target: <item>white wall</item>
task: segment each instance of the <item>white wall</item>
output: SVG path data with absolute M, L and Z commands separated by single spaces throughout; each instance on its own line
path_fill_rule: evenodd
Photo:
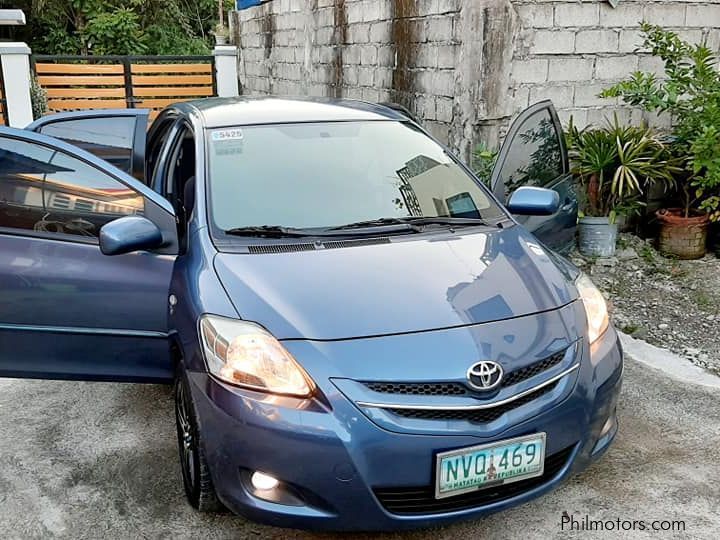
M 29 60 L 30 48 L 24 43 L 0 43 L 0 60 L 4 83 L 5 113 L 8 119 L 8 126 L 22 128 L 33 121 L 32 107 L 30 97 L 30 71 Z

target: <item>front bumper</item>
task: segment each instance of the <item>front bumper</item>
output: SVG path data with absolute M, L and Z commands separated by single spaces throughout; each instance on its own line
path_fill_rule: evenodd
M 561 402 L 537 411 L 532 417 L 488 437 L 484 434 L 420 434 L 392 432 L 377 425 L 339 392 L 327 395 L 327 403 L 257 394 L 223 384 L 201 372 L 189 372 L 193 397 L 197 408 L 205 450 L 218 496 L 231 510 L 250 519 L 277 526 L 321 530 L 398 530 L 432 526 L 478 517 L 520 504 L 551 490 L 571 474 L 583 469 L 605 452 L 617 432 L 616 406 L 622 380 L 622 353 L 615 331 L 611 329 L 586 352 L 583 366 L 573 387 Z M 534 432 L 545 432 L 547 436 L 546 456 L 554 461 L 540 481 L 519 483 L 521 488 L 486 497 L 479 505 L 407 514 L 387 500 L 388 489 L 432 485 L 434 457 L 437 452 L 525 435 Z M 281 480 L 293 496 L 276 498 L 276 503 L 253 496 L 247 473 L 256 470 L 270 474 Z

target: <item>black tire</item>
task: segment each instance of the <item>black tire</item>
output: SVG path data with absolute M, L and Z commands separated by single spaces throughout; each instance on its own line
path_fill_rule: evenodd
M 195 409 L 187 379 L 183 372 L 176 376 L 174 388 L 176 425 L 179 455 L 185 492 L 189 502 L 193 507 L 201 512 L 218 512 L 224 509 L 216 494 L 205 455 Z

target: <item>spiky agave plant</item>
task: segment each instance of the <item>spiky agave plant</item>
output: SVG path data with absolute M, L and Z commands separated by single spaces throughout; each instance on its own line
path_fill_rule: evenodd
M 659 182 L 670 186 L 674 181 L 674 175 L 682 171 L 676 159 L 672 157 L 663 141 L 646 125 L 634 126 L 621 124 L 618 118 L 616 114 L 603 128 L 579 130 L 571 126 L 574 131 L 568 139 L 571 143 L 570 154 L 573 165 L 573 171 L 579 178 L 586 200 L 584 211 L 585 215 L 609 217 L 614 221 L 619 210 L 626 211 L 640 203 L 640 198 L 650 185 Z

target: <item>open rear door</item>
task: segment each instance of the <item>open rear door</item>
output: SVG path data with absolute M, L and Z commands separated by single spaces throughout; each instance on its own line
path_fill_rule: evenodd
M 517 220 L 532 232 L 546 245 L 558 251 L 565 252 L 573 247 L 577 220 L 578 203 L 569 168 L 568 156 L 562 128 L 556 111 L 551 101 L 542 101 L 530 107 L 521 113 L 512 124 L 499 154 L 491 179 L 492 188 L 497 197 L 505 204 L 511 194 L 518 188 L 524 186 L 536 186 L 555 190 L 560 194 L 561 208 L 554 216 L 516 216 Z
M 30 124 L 26 129 L 62 140 L 91 153 L 133 176 L 145 183 L 145 154 L 149 109 L 107 109 L 60 113 L 46 116 Z

